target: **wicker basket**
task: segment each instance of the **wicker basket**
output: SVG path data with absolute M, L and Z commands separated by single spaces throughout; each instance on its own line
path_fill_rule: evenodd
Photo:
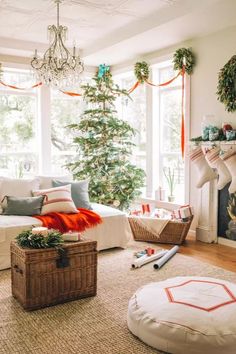
M 185 240 L 187 236 L 193 217 L 193 215 L 187 222 L 183 222 L 170 220 L 159 235 L 154 233 L 147 229 L 144 225 L 139 222 L 139 218 L 130 216 L 128 219 L 130 224 L 134 239 L 134 240 L 139 241 L 151 242 L 155 243 L 182 244 Z
M 97 243 L 94 241 L 82 241 L 76 242 L 65 243 L 63 247 L 65 251 L 61 255 L 55 248 L 41 249 L 35 249 L 21 248 L 14 242 L 11 243 L 11 262 L 12 284 L 12 294 L 20 303 L 24 309 L 29 310 L 37 309 L 52 305 L 85 297 L 96 295 L 97 279 L 97 254 L 96 247 Z

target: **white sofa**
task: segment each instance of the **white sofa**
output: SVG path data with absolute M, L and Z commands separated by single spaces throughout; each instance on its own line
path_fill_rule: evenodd
M 97 246 L 98 250 L 102 250 L 117 247 L 125 248 L 132 234 L 126 214 L 113 208 L 95 203 L 92 203 L 93 211 L 99 214 L 102 218 L 103 223 L 82 233 L 84 238 L 85 238 L 97 241 Z M 6 269 L 10 267 L 10 244 L 21 231 L 29 229 L 33 226 L 41 226 L 41 221 L 35 218 L 26 216 L 0 215 L 0 270 Z M 5 192 L 1 191 L 3 195 Z

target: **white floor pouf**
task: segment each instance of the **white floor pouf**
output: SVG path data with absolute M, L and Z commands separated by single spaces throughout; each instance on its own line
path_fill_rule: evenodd
M 131 332 L 145 343 L 159 350 L 175 354 L 236 354 L 236 284 L 217 279 L 204 277 L 177 277 L 160 282 L 148 284 L 137 291 L 130 300 L 128 311 L 128 326 Z

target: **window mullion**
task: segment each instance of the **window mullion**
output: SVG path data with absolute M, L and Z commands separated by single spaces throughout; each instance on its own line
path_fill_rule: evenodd
M 39 89 L 38 108 L 38 122 L 37 137 L 39 148 L 39 174 L 50 174 L 51 170 L 51 99 L 50 88 L 44 85 Z

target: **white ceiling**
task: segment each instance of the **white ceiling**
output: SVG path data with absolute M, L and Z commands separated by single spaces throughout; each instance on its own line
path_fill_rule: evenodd
M 68 46 L 72 47 L 73 41 L 81 50 L 86 65 L 97 65 L 102 62 L 113 65 L 137 58 L 148 52 L 155 51 L 188 39 L 210 33 L 229 26 L 236 25 L 236 0 L 230 0 L 94 0 L 63 0 L 60 9 L 60 23 L 67 26 L 69 30 Z M 0 0 L 0 55 L 11 55 L 30 58 L 35 48 L 42 52 L 48 47 L 47 28 L 48 24 L 56 24 L 56 9 L 53 0 Z

